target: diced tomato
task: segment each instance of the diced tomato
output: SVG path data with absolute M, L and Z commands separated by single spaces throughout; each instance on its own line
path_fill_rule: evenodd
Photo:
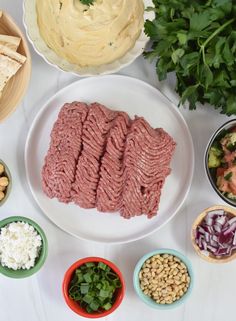
M 225 152 L 224 159 L 227 164 L 228 162 L 230 167 L 231 165 L 234 160 L 236 156 L 236 153 L 234 152 L 233 152 L 226 154 Z
M 223 176 L 226 169 L 222 167 L 218 167 L 217 169 L 216 176 L 218 177 L 219 176 Z

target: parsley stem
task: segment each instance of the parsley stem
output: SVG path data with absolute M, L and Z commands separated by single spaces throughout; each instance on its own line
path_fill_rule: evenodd
M 215 31 L 215 32 L 210 35 L 212 36 L 209 36 L 203 44 L 202 47 L 206 47 L 206 46 L 212 39 L 229 25 L 235 21 L 235 18 L 233 18 L 231 19 L 225 23 L 216 30 Z
M 217 29 L 212 33 L 200 47 L 201 47 L 200 51 L 202 54 L 203 63 L 206 65 L 207 64 L 205 58 L 205 48 L 208 43 L 217 35 L 222 31 L 229 25 L 235 21 L 235 18 L 232 18 Z

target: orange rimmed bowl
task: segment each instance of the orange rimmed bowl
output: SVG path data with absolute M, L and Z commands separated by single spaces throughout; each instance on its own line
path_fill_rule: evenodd
M 69 267 L 64 276 L 62 287 L 63 295 L 66 302 L 70 309 L 81 316 L 87 318 L 99 318 L 104 317 L 114 312 L 118 308 L 122 301 L 124 297 L 125 291 L 125 282 L 123 276 L 121 272 L 116 265 L 109 261 L 103 258 L 97 257 L 87 257 L 77 261 Z M 109 310 L 100 312 L 88 313 L 85 309 L 81 307 L 79 303 L 70 298 L 69 293 L 69 286 L 76 269 L 85 264 L 90 262 L 97 263 L 101 262 L 107 265 L 116 273 L 119 278 L 121 282 L 121 288 L 118 289 L 115 295 L 115 299 L 113 305 Z

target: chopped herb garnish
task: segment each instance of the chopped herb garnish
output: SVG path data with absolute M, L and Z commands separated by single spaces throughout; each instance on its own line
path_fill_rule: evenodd
M 234 173 L 230 172 L 224 176 L 224 179 L 228 181 L 230 180 L 233 174 Z
M 105 264 L 101 262 L 98 263 L 98 268 L 99 268 L 105 271 L 106 270 L 108 266 Z
M 89 289 L 89 285 L 87 284 L 85 284 L 81 283 L 80 290 L 82 294 L 84 294 L 88 293 Z
M 109 303 L 105 303 L 107 304 L 103 305 L 103 308 L 106 310 L 108 310 L 113 306 Z
M 121 288 L 121 282 L 117 274 L 107 265 L 102 262 L 97 263 L 89 262 L 79 267 L 75 272 L 71 280 L 69 287 L 69 294 L 70 298 L 78 302 L 82 308 L 84 308 L 88 313 L 101 312 L 105 310 L 109 310 L 112 306 L 114 302 L 116 291 L 119 288 Z
M 95 267 L 96 266 L 95 263 L 91 262 L 87 262 L 89 263 L 85 263 L 86 267 Z
M 92 4 L 96 1 L 94 0 L 80 0 L 81 3 L 85 5 L 89 5 L 87 6 L 94 5 Z
M 236 144 L 233 144 L 231 143 L 226 146 L 228 150 L 232 152 L 235 151 L 236 151 Z

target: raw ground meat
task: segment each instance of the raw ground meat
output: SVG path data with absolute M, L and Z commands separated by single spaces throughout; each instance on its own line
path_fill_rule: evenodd
M 67 202 L 71 201 L 71 190 L 75 175 L 76 166 L 81 149 L 81 139 L 83 124 L 87 116 L 88 108 L 86 104 L 74 102 L 73 103 L 64 105 L 61 110 L 51 132 L 51 140 L 48 152 L 45 158 L 45 162 L 42 171 L 42 187 L 47 196 L 51 198 L 55 197 L 62 202 Z
M 117 112 L 113 111 L 97 103 L 95 103 L 90 106 L 88 115 L 83 127 L 82 138 L 83 149 L 77 165 L 75 179 L 72 187 L 73 191 L 72 190 L 73 201 L 80 206 L 84 208 L 93 208 L 96 204 L 96 196 L 99 179 L 99 174 L 101 159 L 104 153 L 108 134 L 111 128 L 113 121 L 117 114 Z
M 123 197 L 123 201 L 121 211 L 121 215 L 126 218 L 129 218 L 133 216 L 145 214 L 150 218 L 156 214 L 159 206 L 161 191 L 163 185 L 166 177 L 170 174 L 170 161 L 175 148 L 175 144 L 172 138 L 162 129 L 158 129 L 154 130 L 143 118 L 136 117 L 131 126 L 131 129 L 127 138 L 126 148 L 124 154 L 124 171 L 125 181 L 124 188 L 122 193 Z
M 107 140 L 106 150 L 104 155 L 101 161 L 100 176 L 99 184 L 97 190 L 97 199 L 96 206 L 99 211 L 104 212 L 112 212 L 119 211 L 122 201 L 122 193 L 124 181 L 123 182 L 124 177 L 123 160 L 124 151 L 126 139 L 131 120 L 127 114 L 123 112 L 120 112 L 114 121 Z
M 176 145 L 172 137 L 161 128 L 153 129 L 144 118 L 136 116 L 134 120 L 130 119 L 127 113 L 112 110 L 98 103 L 94 103 L 88 106 L 83 103 L 76 102 L 63 105 L 51 134 L 51 142 L 42 171 L 43 191 L 51 198 L 55 197 L 64 202 L 74 202 L 83 208 L 91 208 L 95 207 L 102 212 L 115 212 L 119 211 L 122 216 L 127 219 L 137 215 L 146 214 L 149 219 L 157 214 L 159 206 L 162 188 L 166 178 L 171 173 L 170 164 Z

